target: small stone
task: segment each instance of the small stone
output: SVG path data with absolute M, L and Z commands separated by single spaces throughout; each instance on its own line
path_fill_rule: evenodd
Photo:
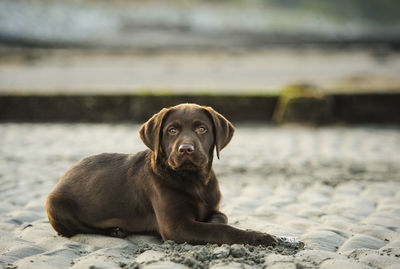
M 212 256 L 217 259 L 224 258 L 228 257 L 230 253 L 230 249 L 228 247 L 222 246 L 220 247 L 218 247 L 214 249 Z
M 183 260 L 183 264 L 189 266 L 189 267 L 193 267 L 196 263 L 197 262 L 193 259 L 189 257 L 188 257 Z
M 238 258 L 245 256 L 247 251 L 246 250 L 244 246 L 235 244 L 236 245 L 233 245 L 230 252 L 233 257 Z

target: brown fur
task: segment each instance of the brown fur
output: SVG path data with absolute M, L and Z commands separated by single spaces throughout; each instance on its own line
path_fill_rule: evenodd
M 212 167 L 214 147 L 219 158 L 220 151 L 231 141 L 234 130 L 232 124 L 211 108 L 190 104 L 183 104 L 162 110 L 147 121 L 140 129 L 140 136 L 148 150 L 134 154 L 105 153 L 85 158 L 68 170 L 62 177 L 53 191 L 46 200 L 46 209 L 51 224 L 59 234 L 69 237 L 79 233 L 97 233 L 122 237 L 130 233 L 159 233 L 163 239 L 196 244 L 212 243 L 223 244 L 231 244 L 238 243 L 269 246 L 277 243 L 271 235 L 258 232 L 241 230 L 227 225 L 227 217 L 218 210 L 221 196 L 217 180 Z M 193 146 L 193 152 L 181 150 L 183 144 Z

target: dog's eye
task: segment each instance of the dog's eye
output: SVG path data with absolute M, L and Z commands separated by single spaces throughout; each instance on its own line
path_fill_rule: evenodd
M 173 135 L 177 134 L 178 131 L 177 130 L 175 127 L 171 127 L 168 129 L 168 133 L 171 135 Z
M 198 133 L 203 134 L 207 132 L 207 128 L 203 126 L 201 126 L 197 128 Z

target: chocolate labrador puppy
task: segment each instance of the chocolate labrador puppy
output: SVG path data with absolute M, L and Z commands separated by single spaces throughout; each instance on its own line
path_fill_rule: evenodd
M 276 245 L 276 240 L 271 235 L 258 232 L 241 230 L 227 225 L 227 217 L 218 210 L 221 196 L 217 180 L 212 167 L 214 148 L 218 158 L 221 150 L 230 142 L 234 129 L 231 123 L 211 108 L 192 104 L 181 104 L 161 111 L 149 119 L 140 129 L 140 137 L 149 149 L 135 154 L 105 153 L 85 158 L 68 170 L 62 177 L 53 191 L 48 197 L 45 205 L 51 225 L 61 235 L 69 237 L 79 233 L 96 233 L 122 237 L 130 233 L 159 233 L 163 240 L 172 240 L 179 243 L 186 242 L 193 244 L 215 243 L 220 244 L 245 244 L 271 246 Z

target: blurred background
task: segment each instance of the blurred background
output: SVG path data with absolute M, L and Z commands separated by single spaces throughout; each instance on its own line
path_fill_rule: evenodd
M 68 1 L 54 0 L 1 0 L 0 8 L 0 121 L 142 121 L 162 107 L 182 102 L 196 102 L 212 106 L 238 121 L 299 122 L 325 123 L 330 122 L 400 122 L 400 2 L 395 0 L 356 0 L 350 1 L 280 0 L 169 1 L 83 0 Z

